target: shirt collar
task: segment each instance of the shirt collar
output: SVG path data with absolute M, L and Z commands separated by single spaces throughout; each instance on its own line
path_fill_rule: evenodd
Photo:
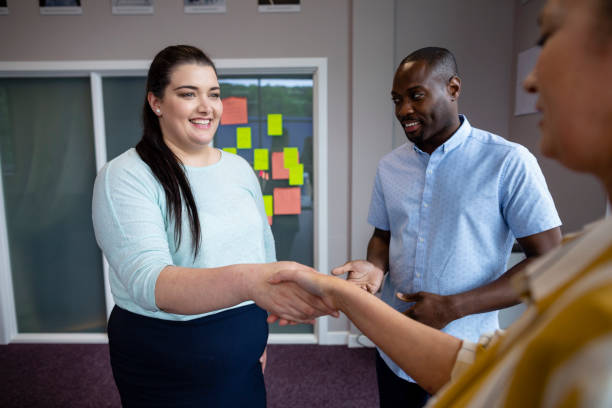
M 465 116 L 460 114 L 459 118 L 461 125 L 452 136 L 435 151 L 441 150 L 443 154 L 452 150 L 463 143 L 468 136 L 471 132 L 472 128 L 469 122 Z M 429 155 L 420 150 L 414 143 L 413 145 L 413 150 L 421 155 Z
M 550 252 L 527 266 L 522 277 L 523 283 L 523 293 L 527 292 L 527 296 L 537 302 L 552 293 L 579 273 L 587 266 L 612 243 L 612 217 L 608 217 L 600 221 L 587 225 L 578 237 Z
M 468 136 L 471 132 L 472 128 L 467 118 L 463 115 L 459 115 L 459 119 L 461 124 L 457 130 L 441 147 L 444 153 L 446 153 L 452 150 L 463 143 Z

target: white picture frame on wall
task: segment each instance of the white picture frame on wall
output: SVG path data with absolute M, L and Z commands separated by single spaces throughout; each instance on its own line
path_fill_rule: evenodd
M 154 14 L 154 7 L 153 0 L 112 0 L 112 14 L 117 15 L 150 15 Z
M 301 0 L 258 0 L 258 11 L 266 13 L 269 12 L 297 12 L 301 11 Z
M 184 13 L 189 14 L 216 13 L 226 13 L 226 0 L 184 0 Z
M 81 0 L 39 0 L 39 7 L 41 15 L 81 15 L 82 13 Z

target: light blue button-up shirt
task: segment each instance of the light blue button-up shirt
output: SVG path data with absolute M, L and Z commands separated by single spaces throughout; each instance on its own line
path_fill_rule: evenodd
M 544 178 L 534 156 L 524 147 L 493 134 L 471 127 L 467 119 L 460 115 L 462 123 L 456 133 L 430 155 L 422 151 L 411 143 L 404 144 L 382 158 L 378 167 L 371 202 L 368 221 L 373 227 L 391 232 L 389 252 L 389 272 L 385 278 L 381 298 L 397 310 L 406 311 L 413 304 L 400 301 L 395 296 L 397 292 L 408 293 L 423 291 L 446 295 L 467 291 L 484 285 L 496 279 L 504 273 L 514 239 L 536 234 L 561 225 L 560 221 Z M 442 331 L 476 343 L 480 334 L 498 329 L 498 311 L 466 316 L 447 325 Z M 403 379 L 410 379 L 390 358 L 381 352 L 382 357 L 393 371 Z

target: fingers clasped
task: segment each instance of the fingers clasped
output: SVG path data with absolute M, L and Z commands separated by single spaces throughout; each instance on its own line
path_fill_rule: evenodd
M 317 278 L 322 275 L 310 268 L 297 264 L 292 264 L 285 268 L 279 268 L 268 280 L 270 299 L 270 305 L 266 309 L 271 313 L 267 321 L 271 323 L 277 321 L 280 325 L 300 323 L 313 323 L 315 318 L 326 315 L 339 316 L 338 311 L 329 300 L 324 298 L 322 289 L 317 282 Z

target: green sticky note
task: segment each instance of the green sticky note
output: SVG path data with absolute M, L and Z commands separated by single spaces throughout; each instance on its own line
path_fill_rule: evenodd
M 250 149 L 252 145 L 251 144 L 251 127 L 236 127 L 236 133 L 237 139 L 236 137 L 237 148 L 242 149 Z
M 304 174 L 303 168 L 303 164 L 298 164 L 291 166 L 289 169 L 289 185 L 303 185 L 304 183 L 303 172 Z
M 230 153 L 237 154 L 237 148 L 231 147 L 225 147 L 227 148 L 223 148 L 222 150 Z
M 298 148 L 294 147 L 286 147 L 283 149 L 284 157 L 284 166 L 285 168 L 289 168 L 299 163 L 299 155 Z
M 261 148 L 263 149 L 253 149 L 254 155 L 254 159 L 253 166 L 254 170 L 269 170 L 269 153 L 268 149 Z
M 263 197 L 265 209 L 266 214 L 268 217 L 273 215 L 273 196 L 271 195 L 263 195 Z
M 268 114 L 268 122 L 267 120 L 268 128 L 268 135 L 273 136 L 279 136 L 283 134 L 282 125 L 282 114 Z

